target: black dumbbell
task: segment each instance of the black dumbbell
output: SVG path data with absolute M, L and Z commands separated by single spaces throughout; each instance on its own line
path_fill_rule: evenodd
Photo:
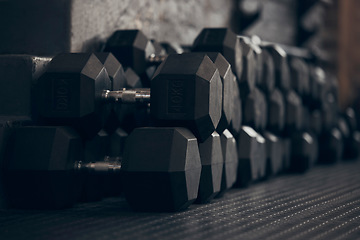
M 160 124 L 180 126 L 188 126 L 196 135 L 203 142 L 216 128 L 221 116 L 222 90 L 222 84 L 218 70 L 211 60 L 204 54 L 189 53 L 180 55 L 169 55 L 165 61 L 159 67 L 152 81 L 151 94 L 149 89 L 110 91 L 110 81 L 104 68 L 94 54 L 61 54 L 53 58 L 46 71 L 40 78 L 38 82 L 38 101 L 41 116 L 48 122 L 55 124 L 70 124 L 88 135 L 93 136 L 101 129 L 106 118 L 109 110 L 103 107 L 105 102 L 125 103 L 150 102 L 151 97 L 151 114 Z
M 244 99 L 241 109 L 244 111 L 243 118 L 251 122 L 255 122 L 261 126 L 266 125 L 266 113 L 260 114 L 255 114 L 260 112 L 258 111 L 257 106 L 265 107 L 266 103 L 264 99 L 260 104 L 256 96 L 262 95 L 259 90 L 252 91 L 255 89 L 256 77 L 256 61 L 254 52 L 252 48 L 250 39 L 246 37 L 239 37 L 226 28 L 209 29 L 203 29 L 193 43 L 193 51 L 204 51 L 208 52 L 217 51 L 222 53 L 232 65 L 233 71 L 238 75 L 239 93 L 238 95 L 236 91 L 234 96 L 240 95 L 241 99 L 236 99 L 236 106 L 240 108 L 242 99 Z M 266 151 L 265 146 L 265 141 L 257 141 L 257 139 L 265 139 L 261 135 L 253 141 L 253 136 L 243 137 L 243 141 L 240 141 L 241 134 L 246 135 L 248 134 L 238 127 L 237 126 L 235 129 L 232 128 L 234 134 L 239 136 L 239 152 L 244 150 L 240 145 L 256 145 L 262 151 Z M 247 151 L 245 151 L 244 158 L 244 162 L 253 161 L 258 162 L 262 162 L 262 159 L 254 160 L 253 157 L 258 157 L 258 155 L 254 155 Z M 239 180 L 238 186 L 246 185 L 248 183 L 243 183 Z M 253 95 L 249 95 L 253 92 Z M 241 119 L 239 122 L 241 125 Z
M 231 64 L 233 71 L 236 75 L 239 83 L 240 89 L 240 94 L 243 98 L 250 92 L 251 92 L 255 85 L 255 58 L 254 53 L 250 45 L 250 40 L 245 37 L 239 37 L 235 35 L 232 31 L 226 28 L 204 28 L 199 34 L 194 41 L 192 51 L 215 52 L 220 52 L 227 60 Z
M 226 59 L 231 65 L 233 71 L 238 78 L 242 75 L 242 55 L 238 40 L 236 34 L 229 29 L 225 28 L 204 28 L 199 34 L 194 41 L 192 47 L 192 51 L 197 52 L 220 52 Z
M 74 130 L 68 127 L 21 127 L 15 129 L 10 139 L 6 154 L 6 193 L 11 206 L 19 208 L 40 208 L 44 209 L 63 208 L 73 205 L 81 192 L 81 186 L 80 171 L 86 171 L 101 172 L 118 171 L 123 167 L 124 175 L 123 180 L 125 197 L 135 209 L 151 211 L 173 211 L 187 207 L 197 196 L 201 167 L 197 140 L 189 130 L 181 128 L 152 128 L 136 129 L 129 137 L 125 151 L 124 158 L 121 164 L 115 161 L 110 162 L 102 160 L 87 163 L 83 162 L 82 140 Z
M 205 54 L 212 60 L 219 71 L 222 82 L 223 89 L 222 90 L 222 114 L 218 125 L 216 131 L 221 134 L 230 124 L 234 115 L 234 128 L 236 124 L 240 125 L 242 123 L 238 120 L 241 116 L 241 108 L 239 109 L 233 104 L 234 93 L 233 93 L 236 81 L 235 77 L 232 72 L 230 64 L 226 60 L 220 53 L 210 52 Z M 233 114 L 234 109 L 236 109 L 236 115 Z M 123 125 L 130 125 L 130 122 Z M 142 116 L 143 119 L 147 117 Z M 241 128 L 238 125 L 237 128 Z M 137 112 L 139 111 L 134 111 Z
M 233 73 L 234 69 L 240 70 L 239 61 L 238 66 L 234 65 L 234 61 L 238 61 L 240 50 L 236 35 L 229 30 L 224 28 L 219 29 L 205 29 L 200 33 L 198 37 L 194 42 L 192 50 L 196 52 L 206 52 L 218 67 L 223 80 L 223 85 L 224 89 L 223 94 L 223 114 L 218 127 L 217 130 L 220 133 L 231 124 L 231 128 L 236 135 L 239 133 L 241 125 L 242 109 L 241 105 L 240 92 L 238 88 L 238 83 L 235 83 L 236 78 Z M 232 78 L 234 82 L 230 82 Z M 232 125 L 230 121 L 230 120 L 232 120 Z M 222 58 L 223 56 L 227 59 Z
M 104 52 L 111 52 L 119 61 L 125 67 L 131 67 L 142 78 L 144 86 L 149 86 L 151 77 L 155 70 L 154 66 L 158 65 L 165 59 L 166 55 L 165 51 L 160 44 L 147 38 L 141 30 L 132 29 L 134 30 L 118 30 L 113 33 L 109 38 L 106 43 L 104 47 Z

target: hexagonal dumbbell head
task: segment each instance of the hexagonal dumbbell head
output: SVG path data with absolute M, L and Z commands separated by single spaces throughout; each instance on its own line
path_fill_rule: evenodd
M 305 61 L 298 57 L 293 57 L 293 56 L 289 58 L 289 64 L 291 75 L 291 86 L 297 94 L 302 97 L 308 97 L 310 93 L 310 71 L 308 66 Z
M 291 133 L 295 130 L 300 130 L 303 126 L 303 107 L 301 99 L 294 91 L 290 91 L 285 94 L 286 109 L 285 114 L 286 112 L 285 123 L 285 131 L 286 131 L 285 135 L 290 136 Z
M 27 118 L 36 122 L 37 120 L 37 109 L 33 99 L 36 94 L 33 94 L 33 85 L 36 85 L 38 78 L 42 75 L 45 70 L 47 65 L 51 60 L 51 58 L 26 55 L 0 55 L 0 74 L 1 78 L 0 85 L 1 92 L 0 97 L 0 116 L 6 118 L 12 116 L 17 118 L 20 117 Z M 16 97 L 10 97 L 16 92 Z
M 275 175 L 281 172 L 283 167 L 283 150 L 281 140 L 275 135 L 267 131 L 264 132 L 264 137 L 266 141 L 266 154 L 267 158 L 266 169 L 266 177 L 270 176 Z
M 151 55 L 155 53 L 155 49 L 153 45 L 145 35 L 139 30 L 118 30 L 113 33 L 107 41 L 104 50 L 106 52 L 111 52 L 119 61 L 124 67 L 130 67 L 134 69 L 137 74 L 141 75 L 145 72 L 147 65 L 147 60 Z
M 265 139 L 252 128 L 248 126 L 243 126 L 239 136 L 238 143 L 238 151 L 239 159 L 238 176 L 237 181 L 235 185 L 240 187 L 247 186 L 251 181 L 255 181 L 261 179 L 265 177 L 266 171 L 266 143 Z
M 198 197 L 196 201 L 198 203 L 207 203 L 212 199 L 220 192 L 221 188 L 222 177 L 224 161 L 222 153 L 222 148 L 221 146 L 220 135 L 214 131 L 209 138 L 204 142 L 199 144 L 199 149 L 202 167 L 201 174 L 199 189 Z
M 274 89 L 268 96 L 267 98 L 268 108 L 267 128 L 271 131 L 276 134 L 280 134 L 283 131 L 285 123 L 285 105 L 283 95 L 278 89 Z
M 239 46 L 239 41 L 234 33 L 230 29 L 226 28 L 204 28 L 199 34 L 194 41 L 192 51 L 199 52 L 220 52 L 227 60 L 231 64 L 233 72 L 239 77 L 242 75 L 242 63 L 241 50 Z
M 229 189 L 235 184 L 237 177 L 238 162 L 237 143 L 235 139 L 228 129 L 227 131 L 227 129 L 220 135 L 221 141 L 221 145 L 224 163 L 222 177 L 220 194 L 226 190 Z
M 104 91 L 111 89 L 111 82 L 104 67 L 94 54 L 80 53 L 73 54 L 71 53 L 59 54 L 51 60 L 45 73 L 39 78 L 38 85 L 38 101 L 40 114 L 48 123 L 59 125 L 70 124 L 78 129 L 83 134 L 88 137 L 95 136 L 97 132 L 101 129 L 110 112 L 110 108 L 103 105 L 102 98 Z
M 14 130 L 14 133 L 10 141 L 7 153 L 8 160 L 5 174 L 7 194 L 11 206 L 19 208 L 51 209 L 68 207 L 74 204 L 77 197 L 76 193 L 80 188 L 80 182 L 75 173 L 75 162 L 82 160 L 82 144 L 81 139 L 77 133 L 72 129 L 67 127 L 21 127 Z
M 236 79 L 234 79 L 233 99 L 233 110 L 232 119 L 230 127 L 230 131 L 237 139 L 237 137 L 241 130 L 243 114 L 242 113 L 242 102 L 240 96 L 239 88 Z
M 326 78 L 325 73 L 323 69 L 319 67 L 310 67 L 310 99 L 312 99 L 308 101 L 311 102 L 307 104 L 312 110 L 315 109 L 321 108 L 326 98 L 326 94 L 328 90 L 328 86 L 326 82 Z
M 313 151 L 317 150 L 313 147 L 314 143 L 314 140 L 312 136 L 306 132 L 302 132 L 298 131 L 291 136 L 291 159 L 290 166 L 289 170 L 293 172 L 305 172 L 315 164 L 315 162 L 311 162 L 315 159 L 313 157 L 314 153 L 311 151 Z
M 216 131 L 221 134 L 230 124 L 232 119 L 233 110 L 233 106 L 234 102 L 233 101 L 234 96 L 233 90 L 235 87 L 235 83 L 234 81 L 235 77 L 232 71 L 231 66 L 223 56 L 219 53 L 209 52 L 211 53 L 206 53 L 209 57 L 215 64 L 219 71 L 222 82 L 223 87 L 222 96 L 222 114 L 218 125 Z
M 262 47 L 266 49 L 269 52 L 273 59 L 275 68 L 275 86 L 279 88 L 282 91 L 288 91 L 290 88 L 290 72 L 288 64 L 287 55 L 285 51 L 278 45 L 274 44 L 264 44 Z
M 267 102 L 266 102 L 264 94 L 257 88 L 255 88 L 247 97 L 245 103 L 243 119 L 244 123 L 245 124 L 250 126 L 257 130 L 262 130 L 266 128 L 267 120 Z
M 241 96 L 245 96 L 252 92 L 256 84 L 257 64 L 255 55 L 250 38 L 243 36 L 238 36 L 240 49 L 241 49 L 242 58 L 242 62 L 243 66 L 242 75 L 238 77 L 239 84 L 240 88 L 240 92 Z
M 214 64 L 208 56 L 201 53 L 186 53 L 184 54 L 170 54 L 158 68 L 151 82 L 151 113 L 154 118 L 160 125 L 185 126 L 190 128 L 201 142 L 206 140 L 216 128 L 221 118 L 222 106 L 222 84 L 219 72 Z
M 201 163 L 197 140 L 193 134 L 188 130 L 183 128 L 140 128 L 134 130 L 128 137 L 125 149 L 123 163 L 124 176 L 123 177 L 125 196 L 132 208 L 143 211 L 176 211 L 188 207 L 197 197 L 201 171 Z
M 262 63 L 264 62 L 263 53 L 262 49 L 256 44 L 252 41 L 252 38 L 250 38 L 250 46 L 254 54 L 255 63 L 255 84 L 258 85 L 261 83 L 262 79 L 261 79 L 262 77 L 264 64 Z
M 343 138 L 341 133 L 339 129 L 337 128 L 333 128 L 329 131 L 324 132 L 320 135 L 319 140 L 319 162 L 322 163 L 334 163 L 339 162 L 343 153 Z
M 261 73 L 258 85 L 260 89 L 266 93 L 270 93 L 274 90 L 275 86 L 275 68 L 274 61 L 270 54 L 266 49 L 262 49 L 262 73 Z

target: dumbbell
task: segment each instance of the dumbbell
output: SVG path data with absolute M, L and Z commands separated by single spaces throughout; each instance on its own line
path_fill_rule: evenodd
M 234 171 L 234 166 L 236 170 L 238 158 L 237 158 L 236 141 L 228 130 L 225 130 L 229 125 L 232 120 L 233 98 L 233 92 L 236 82 L 235 77 L 232 72 L 230 65 L 220 53 L 211 52 L 206 54 L 215 64 L 218 68 L 223 85 L 223 109 L 222 116 L 216 131 L 204 143 L 200 143 L 199 147 L 202 165 L 202 173 L 200 181 L 199 192 L 197 202 L 200 203 L 204 203 L 208 202 L 217 195 L 221 196 L 227 188 L 231 188 L 236 179 L 236 171 Z M 233 117 L 240 118 L 240 114 Z
M 266 141 L 267 159 L 266 167 L 267 171 L 266 176 L 274 175 L 280 172 L 284 169 L 282 140 L 280 136 L 284 128 L 285 122 L 285 105 L 283 96 L 279 89 L 275 87 L 275 68 L 273 59 L 268 50 L 261 48 L 262 40 L 257 36 L 252 36 L 250 44 L 255 54 L 256 64 L 256 86 L 261 92 L 262 97 L 258 97 L 259 105 L 266 105 L 263 102 L 265 98 L 267 109 L 263 106 L 262 112 L 266 115 L 260 119 L 264 122 L 259 129 Z
M 216 128 L 221 116 L 222 85 L 219 73 L 213 62 L 204 54 L 189 53 L 180 55 L 169 55 L 165 61 L 160 65 L 152 81 L 151 94 L 149 89 L 110 91 L 110 81 L 104 68 L 94 54 L 61 54 L 53 58 L 46 71 L 38 80 L 38 105 L 40 113 L 47 123 L 56 124 L 70 124 L 86 135 L 93 136 L 102 128 L 104 120 L 108 114 L 108 109 L 104 108 L 105 102 L 122 103 L 151 102 L 151 114 L 158 123 L 164 125 L 187 126 L 193 131 L 200 141 L 204 141 Z
M 252 76 L 254 64 L 253 54 L 251 50 L 243 54 L 239 38 L 228 29 L 224 28 L 213 29 L 209 28 L 203 30 L 194 41 L 192 51 L 217 52 L 221 52 L 230 63 L 234 72 L 238 75 L 238 83 L 237 81 L 238 88 L 235 88 L 234 98 L 234 112 L 242 112 L 243 108 L 241 103 L 242 103 L 240 96 L 247 94 L 254 86 L 254 74 Z M 238 140 L 243 130 L 240 126 L 242 122 L 240 114 L 235 114 L 238 118 L 234 120 L 231 128 L 233 134 L 237 136 Z M 243 161 L 248 161 L 255 156 L 250 156 L 249 148 L 245 150 L 240 148 L 239 151 L 246 151 Z M 258 142 L 251 141 L 248 138 L 243 141 L 250 141 L 251 144 L 259 144 L 263 143 L 262 141 Z M 242 63 L 247 65 L 247 70 L 243 70 Z M 247 171 L 240 168 L 239 166 L 239 171 Z M 237 183 L 236 185 L 246 185 Z M 245 44 L 243 47 L 246 48 Z
M 279 124 L 284 124 L 283 103 L 279 110 L 278 102 L 272 97 L 275 83 L 275 73 L 273 60 L 268 52 L 260 47 L 256 40 L 243 36 L 239 36 L 240 43 L 245 52 L 247 57 L 243 60 L 250 66 L 246 67 L 247 74 L 243 75 L 244 78 L 253 78 L 252 82 L 255 82 L 256 87 L 245 96 L 244 103 L 244 124 L 253 127 L 265 140 L 265 154 L 259 155 L 257 156 L 265 156 L 265 159 L 260 161 L 265 165 L 267 170 L 261 177 L 262 178 L 280 172 L 282 165 L 282 149 L 280 139 L 273 133 L 269 131 L 267 126 L 268 122 L 268 116 L 273 121 Z M 279 115 L 279 111 L 283 113 Z M 258 144 L 262 144 L 261 140 Z M 255 143 L 258 141 L 252 141 Z
M 19 208 L 35 208 L 50 209 L 67 207 L 74 204 L 81 190 L 80 171 L 86 171 L 103 172 L 122 170 L 124 174 L 123 179 L 125 196 L 129 203 L 134 209 L 152 211 L 174 211 L 187 207 L 197 196 L 201 167 L 197 140 L 189 130 L 182 128 L 150 128 L 136 129 L 130 135 L 125 148 L 124 158 L 121 165 L 101 160 L 95 162 L 83 163 L 82 139 L 71 127 L 50 127 L 24 127 L 16 128 L 10 139 L 6 154 L 7 159 L 6 170 L 6 191 L 10 205 Z
M 222 54 L 226 59 L 230 63 L 232 70 L 238 78 L 235 78 L 239 81 L 235 85 L 241 88 L 234 88 L 233 91 L 234 96 L 233 113 L 233 118 L 230 129 L 233 135 L 238 136 L 241 130 L 242 116 L 242 103 L 241 99 L 243 96 L 240 89 L 249 89 L 254 86 L 254 82 L 252 82 L 252 79 L 243 78 L 239 79 L 242 75 L 243 69 L 243 59 L 247 56 L 243 56 L 239 40 L 235 34 L 230 30 L 226 28 L 204 28 L 195 39 L 191 48 L 191 51 L 196 52 L 218 52 Z
M 166 57 L 166 53 L 162 46 L 155 41 L 155 42 L 148 39 L 141 30 L 133 30 L 118 30 L 113 33 L 109 38 L 104 46 L 103 52 L 111 52 L 119 61 L 124 67 L 131 67 L 143 80 L 144 86 L 149 86 L 150 82 L 149 81 L 156 69 L 150 66 L 158 66 Z
M 217 51 L 221 52 L 227 59 L 231 63 L 233 70 L 237 75 L 239 93 L 235 92 L 235 96 L 241 96 L 241 100 L 237 97 L 235 102 L 240 110 L 241 102 L 242 104 L 241 110 L 244 111 L 243 118 L 245 119 L 249 110 L 245 110 L 246 103 L 245 103 L 248 96 L 253 90 L 255 86 L 255 68 L 256 66 L 254 52 L 249 44 L 250 42 L 248 38 L 237 36 L 229 30 L 224 28 L 213 29 L 209 28 L 207 29 L 203 29 L 193 43 L 193 51 L 204 51 L 208 52 Z M 250 151 L 253 148 L 242 149 L 241 144 L 239 143 L 239 151 L 245 151 L 247 152 L 243 157 L 242 161 L 252 161 L 251 158 L 256 156 L 251 156 Z M 247 116 L 254 116 L 257 107 L 250 101 L 254 100 L 253 96 L 250 96 L 251 100 L 248 101 L 249 109 L 251 108 L 253 112 Z M 243 138 L 245 142 L 249 140 L 249 144 L 257 144 L 259 145 L 264 144 L 264 141 L 251 141 L 252 136 L 250 134 L 249 138 Z M 240 128 L 232 129 L 234 134 L 240 139 L 239 136 L 242 133 L 246 135 L 246 130 L 245 132 Z M 247 185 L 242 183 L 236 185 Z M 239 166 L 239 170 L 242 171 L 242 170 Z
M 240 89 L 240 95 L 243 97 L 253 90 L 255 86 L 255 63 L 254 54 L 252 50 L 248 44 L 249 40 L 246 38 L 239 37 L 234 34 L 230 29 L 224 28 L 204 28 L 199 34 L 194 41 L 192 51 L 213 52 L 220 52 L 227 60 L 231 64 L 233 71 L 237 77 Z
M 234 116 L 234 122 L 233 127 L 239 129 L 241 123 L 239 119 L 241 116 L 241 108 L 239 109 L 234 107 L 233 104 L 234 92 L 233 94 L 234 85 L 236 84 L 236 80 L 231 70 L 231 66 L 226 60 L 220 53 L 211 52 L 205 54 L 212 60 L 219 71 L 223 86 L 222 93 L 222 114 L 218 125 L 216 131 L 221 134 L 230 124 L 232 120 L 233 116 Z M 233 113 L 233 109 L 237 109 L 235 116 Z M 132 124 L 127 122 L 125 125 Z M 134 75 L 136 74 L 131 74 Z

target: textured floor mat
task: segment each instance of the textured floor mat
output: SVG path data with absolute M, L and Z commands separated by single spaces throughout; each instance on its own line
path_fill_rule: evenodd
M 59 211 L 34 211 L 4 210 L 0 211 L 0 239 L 171 239 L 290 239 L 353 239 L 360 238 L 360 161 L 328 166 L 318 166 L 303 175 L 285 175 L 260 183 L 255 184 L 245 189 L 237 189 L 229 191 L 222 198 L 214 200 L 211 204 L 191 206 L 188 210 L 177 213 L 138 213 L 131 210 L 124 199 L 112 198 L 96 203 L 80 204 L 73 208 Z

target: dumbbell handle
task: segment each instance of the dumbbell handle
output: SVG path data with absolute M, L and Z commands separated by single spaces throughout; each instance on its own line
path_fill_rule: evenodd
M 116 172 L 120 171 L 121 169 L 121 160 L 119 157 L 113 158 L 109 157 L 105 157 L 103 161 L 85 163 L 81 161 L 76 162 L 75 165 L 75 169 L 78 170 L 83 170 L 95 172 L 99 173 Z
M 129 90 L 125 89 L 116 91 L 108 91 L 108 90 L 104 92 L 103 97 L 104 101 L 111 102 L 132 103 L 149 103 L 150 101 L 150 89 L 144 89 L 130 89 Z

